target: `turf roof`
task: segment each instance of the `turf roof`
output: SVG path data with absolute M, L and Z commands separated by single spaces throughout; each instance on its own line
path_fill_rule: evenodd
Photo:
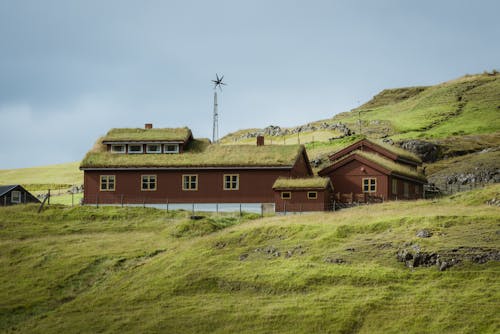
M 396 155 L 401 158 L 419 163 L 422 163 L 421 159 L 416 155 L 411 152 L 408 151 L 393 145 L 390 145 L 386 143 L 376 140 L 365 138 L 363 138 L 355 142 L 345 146 L 338 150 L 337 152 L 342 150 L 352 145 L 354 145 L 364 140 L 369 142 L 375 145 L 377 145 Z
M 391 160 L 374 153 L 373 153 L 358 150 L 353 152 L 344 158 L 340 159 L 338 162 L 342 161 L 350 156 L 355 154 L 360 156 L 370 161 L 379 165 L 388 170 L 392 173 L 399 175 L 404 176 L 422 181 L 427 183 L 426 177 L 422 174 L 401 164 L 395 162 Z
M 330 182 L 330 180 L 328 177 L 320 177 L 298 178 L 285 178 L 279 177 L 275 182 L 272 189 L 326 189 Z
M 92 150 L 87 153 L 80 166 L 82 168 L 88 168 L 155 167 L 159 168 L 163 167 L 167 168 L 172 167 L 282 167 L 293 166 L 295 162 L 304 149 L 303 145 L 266 145 L 262 146 L 250 145 L 212 145 L 206 140 L 192 140 L 183 153 L 179 154 L 119 154 L 107 152 L 105 146 L 98 143 Z
M 130 141 L 187 141 L 192 134 L 190 129 L 186 127 L 181 128 L 155 128 L 151 129 L 133 128 L 115 128 L 110 130 L 102 139 L 104 142 L 108 141 L 112 142 L 117 141 L 121 141 L 125 142 Z

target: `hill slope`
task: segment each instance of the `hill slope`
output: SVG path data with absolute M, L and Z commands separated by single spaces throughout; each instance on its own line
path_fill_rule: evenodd
M 499 284 L 500 207 L 485 204 L 488 200 L 500 198 L 499 185 L 435 201 L 394 202 L 331 213 L 266 218 L 262 219 L 219 217 L 190 221 L 185 213 L 133 208 L 52 207 L 37 216 L 35 206 L 0 208 L 0 301 L 0 331 L 27 333 L 91 332 L 150 333 L 412 333 L 497 333 L 500 329 L 498 314 Z M 429 255 L 440 254 L 440 261 L 455 265 L 440 272 L 435 265 L 409 268 L 397 260 L 398 250 Z M 421 239 L 415 235 L 424 228 L 433 235 Z
M 21 184 L 31 190 L 45 190 L 49 188 L 65 188 L 74 185 L 79 185 L 83 184 L 83 172 L 79 170 L 79 162 L 70 162 L 72 163 L 67 163 L 27 168 L 13 169 L 0 169 L 0 184 L 4 185 L 11 184 Z

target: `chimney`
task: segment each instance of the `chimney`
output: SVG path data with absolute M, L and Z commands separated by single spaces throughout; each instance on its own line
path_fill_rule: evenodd
M 145 129 L 152 129 L 153 128 L 153 124 L 151 123 L 146 123 L 145 125 Z
M 258 137 L 257 135 L 257 146 L 264 146 L 264 136 L 259 135 Z

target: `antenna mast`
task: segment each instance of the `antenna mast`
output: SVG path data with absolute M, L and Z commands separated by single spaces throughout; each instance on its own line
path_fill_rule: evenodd
M 217 73 L 216 75 L 216 80 L 211 80 L 214 84 L 214 99 L 213 120 L 213 130 L 212 143 L 214 143 L 218 142 L 219 131 L 218 124 L 218 112 L 217 93 L 217 86 L 222 92 L 222 85 L 227 85 L 222 81 L 224 77 L 223 75 L 219 78 Z

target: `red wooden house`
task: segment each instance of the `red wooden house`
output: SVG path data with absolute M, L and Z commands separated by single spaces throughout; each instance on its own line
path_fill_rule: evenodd
M 247 203 L 274 203 L 273 185 L 278 178 L 312 177 L 313 173 L 304 146 L 300 145 L 274 146 L 264 145 L 263 138 L 259 138 L 259 145 L 215 145 L 206 140 L 194 139 L 189 128 L 161 129 L 153 129 L 151 124 L 147 124 L 145 129 L 111 129 L 83 159 L 80 167 L 84 172 L 84 204 L 130 204 Z
M 312 178 L 295 178 L 291 179 L 283 178 L 278 178 L 273 186 L 274 194 L 275 212 L 294 212 L 317 211 L 329 211 L 333 209 L 332 201 L 333 187 L 328 177 L 316 177 Z
M 318 172 L 319 176 L 328 176 L 335 187 L 335 200 L 344 202 L 378 200 L 415 199 L 423 197 L 423 186 L 426 182 L 426 177 L 418 170 L 421 163 L 420 159 L 407 151 L 365 139 L 362 139 L 329 156 L 332 164 Z

